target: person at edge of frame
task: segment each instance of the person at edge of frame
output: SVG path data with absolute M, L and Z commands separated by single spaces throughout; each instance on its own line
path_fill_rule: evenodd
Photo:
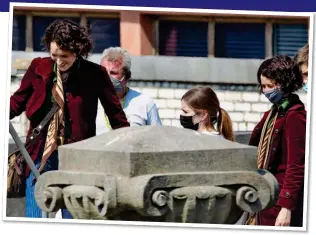
M 116 129 L 130 126 L 107 72 L 102 66 L 86 60 L 93 46 L 91 37 L 87 29 L 67 19 L 55 21 L 47 27 L 42 41 L 49 53 L 50 57 L 33 59 L 24 76 L 18 89 L 10 98 L 10 120 L 24 112 L 30 121 L 30 127 L 27 134 L 28 140 L 32 129 L 38 126 L 56 102 L 60 108 L 37 137 L 35 143 L 27 150 L 40 173 L 58 169 L 58 146 L 83 140 L 96 135 L 96 118 L 99 99 L 108 117 L 112 128 Z M 26 183 L 26 217 L 41 218 L 41 211 L 36 202 L 34 196 L 35 177 L 28 166 L 25 171 Z M 62 209 L 62 218 L 72 218 L 72 214 L 66 209 Z M 57 135 L 57 138 L 49 137 Z
M 309 49 L 309 45 L 307 42 L 307 44 L 298 50 L 296 54 L 294 59 L 296 63 L 299 67 L 304 81 L 303 89 L 306 93 L 308 90 L 308 65 Z
M 303 223 L 304 180 L 305 162 L 306 120 L 306 111 L 305 106 L 300 99 L 294 92 L 302 88 L 303 84 L 303 79 L 298 66 L 289 56 L 283 55 L 279 55 L 264 61 L 260 66 L 257 73 L 257 78 L 261 93 L 263 93 L 272 104 L 271 109 L 264 113 L 263 117 L 255 127 L 252 133 L 250 140 L 249 145 L 258 147 L 258 169 L 264 169 L 272 173 L 277 180 L 279 185 L 279 194 L 275 205 L 269 209 L 265 209 L 249 217 L 245 224 L 251 224 L 269 226 L 283 226 L 302 227 Z

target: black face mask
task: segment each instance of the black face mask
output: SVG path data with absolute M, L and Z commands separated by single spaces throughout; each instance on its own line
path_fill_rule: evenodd
M 186 116 L 180 115 L 180 121 L 181 125 L 185 128 L 190 129 L 197 131 L 199 126 L 199 123 L 195 124 L 193 124 L 193 116 L 194 116 L 196 115 L 190 116 Z

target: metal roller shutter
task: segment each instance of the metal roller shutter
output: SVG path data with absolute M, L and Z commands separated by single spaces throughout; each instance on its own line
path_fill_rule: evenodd
M 275 24 L 274 27 L 274 55 L 286 54 L 290 56 L 290 57 L 294 57 L 298 49 L 304 46 L 308 41 L 308 26 L 305 24 Z
M 239 58 L 252 59 L 250 58 L 263 59 L 265 56 L 265 24 L 251 23 L 216 23 L 215 28 L 215 57 L 234 58 Z
M 92 18 L 88 18 L 88 25 L 90 26 L 91 30 L 91 35 L 93 39 L 94 43 L 94 47 L 93 52 L 96 53 L 102 53 L 104 49 L 105 49 L 109 47 L 113 47 L 120 46 L 120 20 L 118 19 L 93 18 Z
M 178 56 L 203 57 L 208 57 L 208 22 L 195 22 L 173 21 L 159 21 L 159 55 Z
M 33 19 L 33 45 L 34 51 L 43 51 L 45 50 L 44 45 L 41 44 L 42 36 L 43 38 L 46 28 L 54 21 L 58 19 L 68 19 L 73 21 L 79 24 L 80 22 L 80 18 L 78 17 L 52 17 L 38 16 L 34 16 Z
M 26 46 L 26 17 L 23 15 L 15 15 L 14 17 L 13 15 L 13 20 L 12 39 L 12 50 L 17 51 L 24 51 Z

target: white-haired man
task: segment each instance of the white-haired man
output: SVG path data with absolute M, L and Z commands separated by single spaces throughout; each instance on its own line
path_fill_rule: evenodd
M 124 49 L 120 47 L 111 47 L 104 50 L 100 64 L 105 67 L 116 90 L 116 92 L 121 101 L 122 106 L 124 111 L 131 126 L 158 125 L 162 125 L 157 106 L 153 100 L 148 96 L 128 87 L 128 82 L 131 77 L 131 58 L 128 52 Z M 107 117 L 106 119 L 107 129 L 112 129 L 108 122 Z

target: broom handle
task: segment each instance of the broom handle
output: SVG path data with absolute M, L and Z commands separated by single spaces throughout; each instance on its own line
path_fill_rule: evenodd
M 33 173 L 36 179 L 37 180 L 40 175 L 34 163 L 26 149 L 24 145 L 20 139 L 11 122 L 10 120 L 10 122 L 9 131 L 12 137 L 18 148 L 21 152 L 28 165 Z

